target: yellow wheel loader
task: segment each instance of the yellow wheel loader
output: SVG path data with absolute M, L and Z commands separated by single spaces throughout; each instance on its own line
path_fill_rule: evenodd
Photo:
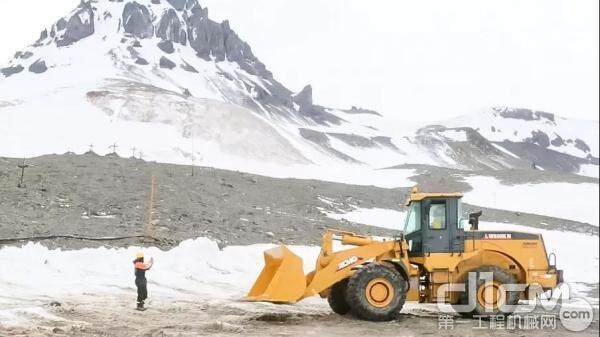
M 506 231 L 478 231 L 478 219 L 482 212 L 470 214 L 468 219 L 461 219 L 461 193 L 423 193 L 413 188 L 407 202 L 409 211 L 402 234 L 393 238 L 380 238 L 329 229 L 323 236 L 321 250 L 314 270 L 305 275 L 301 258 L 292 253 L 287 247 L 281 246 L 265 251 L 265 265 L 245 300 L 279 303 L 294 303 L 317 294 L 327 299 L 333 311 L 339 314 L 353 313 L 357 318 L 374 321 L 386 321 L 396 319 L 405 301 L 417 301 L 421 303 L 448 303 L 463 316 L 481 315 L 485 316 L 510 314 L 514 305 L 521 299 L 531 299 L 541 292 L 554 289 L 562 280 L 562 273 L 547 255 L 542 237 L 537 234 Z M 470 230 L 465 230 L 465 221 L 471 224 Z

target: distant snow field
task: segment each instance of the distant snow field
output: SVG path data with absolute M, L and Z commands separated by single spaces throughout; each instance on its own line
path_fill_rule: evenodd
M 591 183 L 581 183 L 577 184 L 567 183 L 550 183 L 505 185 L 493 177 L 475 176 L 465 178 L 466 182 L 473 187 L 473 190 L 465 194 L 463 201 L 475 205 L 499 209 L 529 213 L 554 217 L 582 222 L 597 226 L 599 222 L 598 206 L 599 202 L 599 185 Z
M 580 166 L 580 171 L 577 173 L 580 175 L 596 178 L 600 178 L 600 166 L 598 165 L 588 164 L 584 164 Z

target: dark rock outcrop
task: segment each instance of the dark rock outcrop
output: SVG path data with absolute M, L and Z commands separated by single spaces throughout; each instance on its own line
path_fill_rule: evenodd
M 361 162 L 339 151 L 332 147 L 330 143 L 329 138 L 326 134 L 319 131 L 314 130 L 305 128 L 299 128 L 300 135 L 304 138 L 318 145 L 325 150 L 339 158 L 344 160 L 348 162 L 357 163 Z
M 366 109 L 354 106 L 352 106 L 351 109 L 347 110 L 341 110 L 344 112 L 350 114 L 369 114 L 378 116 L 382 116 L 379 113 L 373 110 Z
M 58 20 L 56 24 L 56 31 L 61 31 L 65 29 L 67 25 L 67 21 L 63 18 L 62 18 Z
M 312 86 L 310 85 L 306 85 L 300 92 L 295 95 L 292 96 L 292 98 L 293 102 L 297 104 L 300 108 L 301 109 L 309 107 L 313 105 L 312 90 Z
M 157 45 L 159 49 L 168 54 L 172 54 L 175 50 L 172 42 L 170 41 L 162 41 L 157 44 Z
M 536 130 L 531 132 L 533 136 L 526 139 L 525 138 L 525 142 L 535 144 L 541 147 L 545 148 L 549 147 L 550 143 L 550 140 L 547 134 L 542 131 L 538 130 Z
M 580 139 L 576 139 L 575 142 L 575 147 L 580 150 L 587 153 L 591 151 L 590 147 L 582 140 Z
M 61 47 L 68 46 L 85 38 L 92 35 L 94 32 L 94 11 L 89 3 L 82 2 L 65 24 L 63 19 L 59 20 L 56 25 L 57 32 L 63 31 L 63 29 L 57 29 L 64 26 L 64 32 L 61 34 L 56 33 L 56 46 Z
M 168 3 L 172 5 L 175 9 L 180 10 L 180 11 L 184 9 L 186 4 L 186 0 L 167 0 Z
M 187 27 L 187 36 L 191 47 L 196 51 L 198 56 L 206 60 L 210 60 L 212 55 L 217 61 L 223 61 L 225 57 L 224 35 L 221 25 L 213 21 L 208 18 L 208 10 L 199 6 L 195 6 L 191 11 L 191 16 L 187 17 L 186 21 Z
M 147 7 L 134 1 L 135 2 L 130 2 L 125 5 L 122 17 L 123 27 L 125 32 L 141 39 L 150 38 L 154 35 L 154 28 L 151 15 Z
M 192 66 L 187 63 L 184 62 L 180 67 L 186 71 L 193 73 L 198 73 L 198 71 Z
M 302 114 L 303 116 L 312 120 L 320 124 L 325 124 L 330 123 L 335 124 L 339 124 L 342 120 L 334 115 L 326 111 L 327 110 L 323 107 L 313 104 L 312 91 L 312 86 L 307 84 L 300 92 L 290 97 L 293 103 L 297 104 L 298 108 L 298 112 Z
M 22 72 L 25 69 L 20 65 L 15 65 L 17 66 L 13 66 L 5 68 L 0 69 L 0 73 L 2 73 L 5 77 L 9 77 L 15 74 Z
M 372 140 L 380 145 L 381 145 L 399 152 L 404 153 L 393 143 L 391 138 L 386 136 L 375 136 L 377 137 L 372 137 L 371 140 Z
M 159 37 L 164 40 L 184 44 L 186 41 L 186 35 L 184 30 L 182 30 L 182 24 L 175 10 L 171 9 L 164 13 L 159 22 L 156 32 L 157 37 Z
M 364 147 L 369 148 L 376 147 L 377 143 L 373 140 L 369 138 L 359 135 L 355 134 L 335 133 L 327 133 L 327 135 L 331 136 L 338 139 L 351 146 L 356 147 Z
M 48 37 L 49 36 L 48 31 L 49 30 L 45 29 L 40 33 L 40 36 L 34 45 L 35 46 L 40 46 Z
M 554 122 L 555 120 L 555 114 L 539 111 L 534 111 L 529 109 L 515 108 L 517 109 L 503 108 L 493 108 L 493 110 L 497 112 L 501 116 L 505 118 L 518 119 L 529 121 L 544 119 Z
M 138 57 L 135 62 L 136 64 L 141 65 L 147 65 L 150 63 L 147 60 L 141 57 Z
M 23 51 L 19 51 L 15 53 L 14 58 L 19 59 L 29 59 L 32 55 L 33 57 L 33 53 L 28 51 L 22 52 Z
M 560 135 L 556 134 L 555 133 L 556 138 L 555 138 L 551 141 L 551 145 L 558 147 L 566 145 L 563 139 Z
M 176 64 L 167 58 L 163 56 L 160 60 L 159 65 L 161 68 L 172 69 L 176 67 Z
M 48 69 L 44 60 L 40 59 L 31 64 L 28 70 L 33 73 L 34 73 L 38 74 L 43 73 Z

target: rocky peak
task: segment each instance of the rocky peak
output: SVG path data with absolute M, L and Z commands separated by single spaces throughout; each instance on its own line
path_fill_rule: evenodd
M 80 40 L 93 34 L 95 30 L 94 27 L 94 12 L 90 4 L 82 1 L 75 11 L 72 14 L 68 21 L 62 18 L 57 22 L 52 31 L 55 36 L 55 42 L 58 47 L 68 46 Z
M 125 32 L 142 39 L 149 38 L 154 35 L 154 27 L 150 13 L 147 7 L 134 1 L 132 2 L 128 2 L 125 6 L 122 15 L 122 24 Z
M 170 8 L 166 13 L 164 13 L 160 20 L 156 31 L 156 35 L 164 40 L 182 44 L 185 45 L 187 42 L 187 32 L 183 29 L 182 24 L 175 10 Z
M 229 21 L 217 22 L 210 19 L 208 9 L 201 6 L 196 0 L 83 0 L 78 7 L 67 16 L 58 20 L 51 28 L 43 31 L 38 41 L 29 49 L 13 59 L 9 67 L 1 69 L 1 74 L 5 77 L 16 75 L 26 69 L 37 74 L 56 69 L 56 63 L 44 57 L 44 52 L 36 53 L 36 48 L 73 46 L 82 40 L 100 32 L 114 32 L 116 38 L 107 39 L 107 35 L 97 36 L 99 41 L 130 43 L 128 50 L 131 57 L 118 61 L 135 67 L 153 64 L 167 71 L 179 67 L 189 72 L 199 72 L 176 53 L 190 47 L 196 56 L 208 62 L 218 62 L 227 61 L 236 63 L 243 72 L 255 76 L 256 79 L 243 75 L 236 79 L 225 71 L 219 74 L 226 80 L 240 82 L 235 85 L 245 91 L 246 97 L 232 99 L 259 111 L 274 109 L 283 116 L 289 113 L 320 123 L 336 123 L 340 120 L 329 113 L 322 107 L 313 105 L 312 88 L 309 84 L 302 91 L 295 95 L 283 85 L 274 79 L 272 74 L 254 54 L 249 44 L 242 40 L 231 27 Z M 143 56 L 133 48 L 139 48 L 144 44 L 142 40 L 147 40 L 152 38 L 161 39 L 156 45 L 160 57 L 153 60 L 147 55 Z M 301 107 L 295 111 L 293 103 Z M 27 62 L 25 56 L 33 58 Z M 114 58 L 116 53 L 109 52 Z
M 301 108 L 304 107 L 312 106 L 313 104 L 312 91 L 312 86 L 310 85 L 306 85 L 299 93 L 295 94 L 292 98 L 294 103 L 298 104 Z
M 186 5 L 187 1 L 188 0 L 167 0 L 167 2 L 173 6 L 176 10 L 180 11 L 184 9 Z

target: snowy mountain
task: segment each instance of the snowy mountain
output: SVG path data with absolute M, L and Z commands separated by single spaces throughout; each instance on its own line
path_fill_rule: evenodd
M 114 150 L 122 156 L 134 155 L 161 162 L 190 163 L 258 172 L 292 166 L 381 168 L 414 163 L 469 169 L 527 168 L 534 164 L 543 169 L 578 172 L 586 165 L 598 165 L 598 122 L 575 121 L 531 110 L 499 108 L 426 126 L 399 125 L 374 111 L 354 107 L 348 110 L 325 108 L 314 103 L 310 84 L 296 94 L 281 84 L 226 21 L 219 23 L 210 19 L 208 11 L 195 0 L 98 0 L 83 1 L 77 8 L 44 31 L 34 44 L 18 52 L 0 72 L 0 155 L 18 157 L 70 151 L 81 153 L 91 150 L 102 154 Z

